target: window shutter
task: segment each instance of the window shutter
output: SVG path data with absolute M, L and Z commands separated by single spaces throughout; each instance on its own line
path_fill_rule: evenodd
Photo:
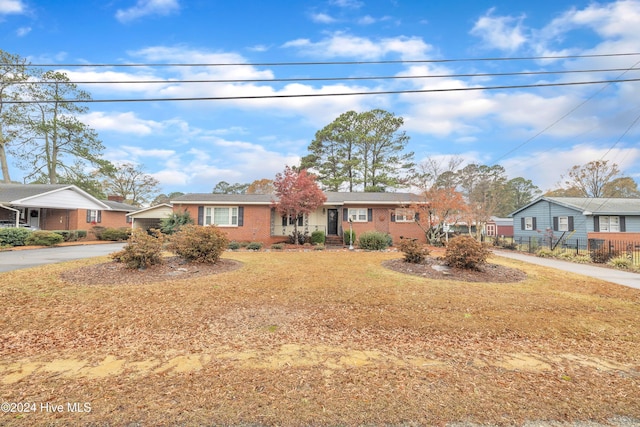
M 420 220 L 420 214 L 421 213 L 417 212 L 414 215 L 414 219 L 416 222 Z
M 368 222 L 372 222 L 373 220 L 373 216 L 372 209 L 370 208 L 368 209 L 367 210 L 367 220 Z
M 626 230 L 626 223 L 625 216 L 621 216 L 619 217 L 620 225 L 620 232 L 625 232 Z
M 86 213 L 86 221 L 87 223 L 91 223 L 91 210 L 87 210 Z
M 282 226 L 285 227 L 288 225 L 288 216 L 282 216 Z
M 599 216 L 595 216 L 593 217 L 594 221 L 594 232 L 598 232 L 600 231 L 599 224 Z
M 243 226 L 243 219 L 244 211 L 244 207 L 238 207 L 238 216 L 237 225 L 239 226 Z
M 348 208 L 343 208 L 343 221 L 347 222 L 349 218 L 348 217 Z
M 396 222 L 396 217 L 395 212 L 392 211 L 391 214 L 391 219 L 390 221 L 392 222 Z
M 101 223 L 101 212 L 99 209 L 97 212 L 97 222 L 100 223 Z
M 204 225 L 204 206 L 198 206 L 198 225 Z
M 298 226 L 303 226 L 304 216 L 304 214 L 300 214 L 297 219 Z
M 521 217 L 521 230 L 525 230 L 525 218 L 523 217 Z
M 558 231 L 559 229 L 558 221 L 558 217 L 553 217 L 553 229 L 554 231 Z
M 532 220 L 532 226 L 533 230 L 537 230 L 537 224 L 536 217 L 533 217 Z
M 568 219 L 568 227 L 569 231 L 574 231 L 574 218 L 573 216 L 569 216 Z

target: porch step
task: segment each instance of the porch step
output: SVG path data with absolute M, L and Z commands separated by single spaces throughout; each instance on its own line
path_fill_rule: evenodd
M 325 245 L 328 246 L 343 246 L 343 240 L 341 236 L 333 235 L 327 235 L 325 238 Z

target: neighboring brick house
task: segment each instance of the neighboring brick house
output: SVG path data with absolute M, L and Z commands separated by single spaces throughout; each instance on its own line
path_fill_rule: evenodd
M 11 227 L 19 226 L 45 230 L 89 230 L 95 225 L 107 227 L 123 227 L 130 226 L 126 214 L 138 209 L 134 207 L 114 200 L 99 200 L 74 185 L 58 184 L 0 184 L 0 226 Z
M 401 237 L 409 237 L 425 241 L 424 233 L 413 219 L 413 212 L 408 207 L 413 203 L 419 202 L 419 196 L 409 193 L 367 193 L 345 192 L 326 192 L 327 199 L 323 206 L 310 214 L 296 219 L 284 218 L 277 213 L 273 201 L 275 196 L 255 194 L 215 194 L 211 193 L 187 194 L 171 200 L 174 212 L 186 211 L 201 225 L 216 225 L 225 230 L 230 240 L 243 241 L 260 241 L 268 244 L 286 241 L 287 237 L 293 233 L 294 221 L 298 221 L 298 231 L 309 233 L 318 230 L 323 230 L 329 239 L 341 238 L 344 232 L 349 229 L 350 223 L 357 236 L 366 231 L 375 230 L 390 234 L 395 242 Z M 135 213 L 130 215 L 136 220 L 139 214 Z
M 618 198 L 588 198 L 566 197 L 548 197 L 544 196 L 537 199 L 512 213 L 514 224 L 514 237 L 516 241 L 535 239 L 541 244 L 554 244 L 559 241 L 565 244 L 587 248 L 590 239 L 612 243 L 621 242 L 637 242 L 640 246 L 640 199 Z

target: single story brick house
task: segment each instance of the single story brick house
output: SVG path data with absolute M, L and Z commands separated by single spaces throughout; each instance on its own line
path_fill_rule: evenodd
M 216 194 L 210 193 L 186 194 L 170 201 L 174 213 L 189 212 L 192 218 L 200 225 L 216 225 L 225 230 L 230 240 L 243 241 L 258 241 L 269 244 L 285 241 L 294 232 L 294 220 L 300 232 L 309 233 L 318 230 L 324 231 L 329 241 L 341 241 L 344 232 L 349 230 L 350 225 L 358 237 L 364 231 L 374 230 L 390 234 L 394 242 L 403 237 L 426 241 L 424 233 L 414 220 L 414 214 L 410 207 L 412 203 L 419 203 L 421 198 L 411 193 L 369 193 L 347 192 L 325 192 L 327 199 L 323 205 L 311 214 L 296 218 L 285 218 L 279 215 L 274 207 L 274 196 L 261 194 Z M 146 216 L 148 221 L 154 207 L 131 214 L 134 226 L 144 224 L 139 222 Z M 166 206 L 157 208 L 157 212 L 168 216 Z
M 637 242 L 640 246 L 640 199 L 622 198 L 588 198 L 566 197 L 548 197 L 544 196 L 515 211 L 511 215 L 514 221 L 514 237 L 516 241 L 536 238 L 541 244 L 554 245 L 559 241 L 564 244 L 586 248 L 590 239 L 613 244 L 617 242 Z
M 136 207 L 122 203 L 117 198 L 108 200 L 99 200 L 74 185 L 58 184 L 0 184 L 0 226 L 7 227 L 27 227 L 32 229 L 53 230 L 91 230 L 93 226 L 98 225 L 105 227 L 125 227 L 130 226 L 130 221 L 125 214 L 135 211 Z

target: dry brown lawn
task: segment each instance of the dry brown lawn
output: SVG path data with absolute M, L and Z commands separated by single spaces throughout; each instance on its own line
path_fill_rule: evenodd
M 443 425 L 453 422 L 516 424 L 531 420 L 592 420 L 604 422 L 620 415 L 640 420 L 640 291 L 506 259 L 492 258 L 491 262 L 526 270 L 527 279 L 513 283 L 472 283 L 453 280 L 434 280 L 391 271 L 382 262 L 401 256 L 397 253 L 306 252 L 226 253 L 224 258 L 242 262 L 241 268 L 217 274 L 142 284 L 86 285 L 62 279 L 62 273 L 107 261 L 107 257 L 0 274 L 0 402 L 34 403 L 29 413 L 0 413 L 0 425 L 147 425 Z M 69 412 L 75 402 L 85 413 Z

